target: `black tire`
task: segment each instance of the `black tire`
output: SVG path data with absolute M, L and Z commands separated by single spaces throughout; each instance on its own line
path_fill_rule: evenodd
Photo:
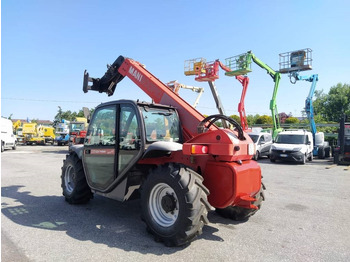
M 334 164 L 339 164 L 339 152 L 334 152 Z
M 82 162 L 76 154 L 68 154 L 62 168 L 61 182 L 62 180 L 61 186 L 63 190 L 63 194 L 67 202 L 71 204 L 82 204 L 86 203 L 91 199 L 93 195 L 90 188 L 87 183 L 83 168 Z
M 265 200 L 265 196 L 263 191 L 266 189 L 263 183 L 262 183 L 259 191 L 257 195 L 256 194 L 257 200 L 252 203 L 258 207 L 258 209 L 252 209 L 244 208 L 236 206 L 232 206 L 221 209 L 220 208 L 216 208 L 216 212 L 221 216 L 225 218 L 231 219 L 237 221 L 243 221 L 247 220 L 250 216 L 254 215 L 260 208 L 262 204 L 262 200 L 263 202 Z
M 325 158 L 329 158 L 330 157 L 331 149 L 330 147 L 326 147 L 325 150 Z
M 257 161 L 260 157 L 260 154 L 258 150 L 256 150 L 256 152 L 253 158 L 253 159 Z
M 13 147 L 11 148 L 14 150 L 16 150 L 17 146 L 17 143 L 15 142 Z
M 5 148 L 4 143 L 5 142 L 1 141 L 1 152 L 4 152 Z
M 308 159 L 310 162 L 313 161 L 313 152 L 311 152 L 309 158 Z
M 301 159 L 300 163 L 304 165 L 305 163 L 306 165 L 306 159 L 307 159 L 306 155 L 303 155 Z
M 270 156 L 270 162 L 275 163 L 276 161 L 274 158 L 273 160 Z
M 146 224 L 148 232 L 154 235 L 155 240 L 162 242 L 167 246 L 179 246 L 188 243 L 202 233 L 203 226 L 208 223 L 207 214 L 210 207 L 207 198 L 209 191 L 202 183 L 203 179 L 199 174 L 186 167 L 174 164 L 167 164 L 152 170 L 142 186 L 141 193 L 142 219 Z
M 318 150 L 318 158 L 320 159 L 324 159 L 325 157 L 325 152 L 324 147 L 319 147 Z

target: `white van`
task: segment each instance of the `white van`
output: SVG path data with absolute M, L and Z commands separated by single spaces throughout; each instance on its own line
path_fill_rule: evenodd
M 299 162 L 305 165 L 306 160 L 313 161 L 313 140 L 312 133 L 305 130 L 290 130 L 284 131 L 279 133 L 276 138 L 271 148 L 270 153 L 270 161 L 275 162 L 276 160 L 293 161 Z
M 254 157 L 252 158 L 255 160 L 257 160 L 262 157 L 265 156 L 269 157 L 270 153 L 270 149 L 273 143 L 272 140 L 272 136 L 270 133 L 258 132 L 251 132 L 253 133 L 248 133 L 248 134 L 255 144 L 256 148 L 256 153 Z
M 13 133 L 13 125 L 11 120 L 1 117 L 1 152 L 2 152 L 6 149 L 16 149 L 17 142 L 16 137 Z

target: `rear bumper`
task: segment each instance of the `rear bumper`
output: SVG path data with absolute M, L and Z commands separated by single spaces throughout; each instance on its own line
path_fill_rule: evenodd
M 229 206 L 240 206 L 246 208 L 253 208 L 252 203 L 257 199 L 253 198 L 259 193 L 261 186 L 261 170 L 256 161 L 250 160 L 242 161 L 241 165 L 236 162 L 208 162 L 205 169 L 204 180 L 204 185 L 209 189 L 210 193 L 208 197 L 209 203 L 216 208 L 225 208 Z

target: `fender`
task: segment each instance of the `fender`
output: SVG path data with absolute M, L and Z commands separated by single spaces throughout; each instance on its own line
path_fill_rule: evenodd
M 76 144 L 78 145 L 72 145 L 70 148 L 70 152 L 72 152 L 76 153 L 79 159 L 82 160 L 83 151 L 84 147 L 84 145 L 80 144 Z
M 171 153 L 172 152 L 177 151 L 181 151 L 182 149 L 182 144 L 174 142 L 157 141 L 159 142 L 155 142 L 148 146 L 142 157 L 142 159 L 147 158 L 155 158 L 163 156 L 170 155 Z

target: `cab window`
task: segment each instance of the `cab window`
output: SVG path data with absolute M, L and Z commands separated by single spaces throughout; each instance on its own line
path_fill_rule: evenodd
M 143 108 L 142 112 L 144 120 L 146 133 L 146 143 L 152 143 L 157 141 L 161 141 L 180 142 L 180 135 L 179 122 L 178 117 L 175 111 L 170 109 L 150 108 Z
M 89 126 L 86 138 L 85 145 L 92 146 L 111 145 L 115 145 L 115 125 L 116 127 L 115 119 L 116 115 L 115 106 L 110 106 L 112 107 L 108 107 L 100 109 L 95 113 L 93 118 Z

